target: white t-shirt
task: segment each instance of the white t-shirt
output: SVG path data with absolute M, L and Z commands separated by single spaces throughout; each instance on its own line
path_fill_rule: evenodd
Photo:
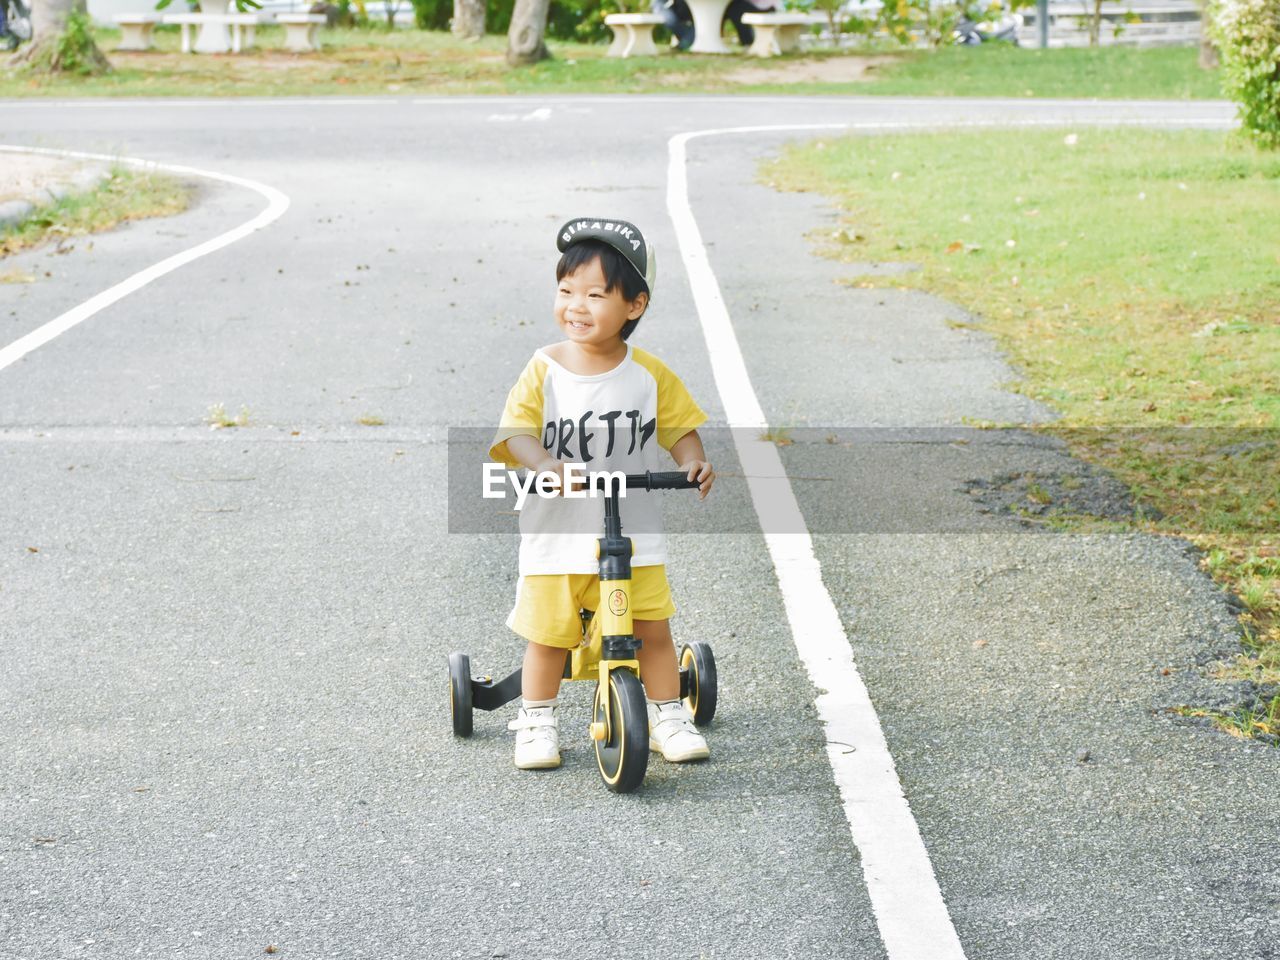
M 580 375 L 567 370 L 541 349 L 535 352 L 508 395 L 500 426 L 489 451 L 490 460 L 515 470 L 521 466 L 508 449 L 506 440 L 516 435 L 535 435 L 554 458 L 584 465 L 585 472 L 618 471 L 629 473 L 676 469 L 665 451 L 707 419 L 679 378 L 655 356 L 628 343 L 626 356 L 616 368 L 597 375 Z M 598 573 L 597 540 L 603 533 L 603 497 L 543 498 L 531 492 L 520 512 L 519 575 Z M 633 540 L 632 566 L 658 565 L 666 562 L 659 491 L 633 490 L 619 501 L 623 533 Z

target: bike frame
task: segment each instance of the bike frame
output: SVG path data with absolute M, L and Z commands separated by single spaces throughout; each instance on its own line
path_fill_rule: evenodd
M 607 741 L 611 736 L 609 674 L 616 669 L 630 669 L 639 677 L 639 662 L 636 656 L 642 642 L 635 636 L 631 600 L 631 573 L 632 541 L 622 533 L 617 488 L 609 485 L 605 499 L 604 536 L 597 539 L 597 556 L 599 560 L 599 594 L 595 611 L 581 611 L 583 639 L 580 645 L 570 650 L 565 663 L 564 680 L 598 679 L 605 723 L 592 723 L 591 734 L 594 739 Z M 473 707 L 491 712 L 520 696 L 522 671 L 518 668 L 499 682 L 486 675 L 472 680 Z M 626 474 L 626 490 L 690 489 L 700 485 L 677 472 L 654 473 Z M 689 677 L 681 670 L 681 698 L 689 694 Z M 605 478 L 594 478 L 597 486 L 606 483 Z
M 604 503 L 605 535 L 597 540 L 597 556 L 599 560 L 599 601 L 595 613 L 584 627 L 584 645 L 573 650 L 567 667 L 569 679 L 587 679 L 594 675 L 598 677 L 604 722 L 591 724 L 591 737 L 608 741 L 612 736 L 610 713 L 610 672 L 619 669 L 630 669 L 639 677 L 638 651 L 642 642 L 635 636 L 630 596 L 632 541 L 622 533 L 617 490 L 611 487 Z

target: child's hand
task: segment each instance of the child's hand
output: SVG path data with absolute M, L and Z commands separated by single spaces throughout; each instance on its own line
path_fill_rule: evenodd
M 709 462 L 702 460 L 691 460 L 680 465 L 679 469 L 686 474 L 687 479 L 700 481 L 699 490 L 699 500 L 704 499 L 710 490 L 715 478 L 715 474 Z

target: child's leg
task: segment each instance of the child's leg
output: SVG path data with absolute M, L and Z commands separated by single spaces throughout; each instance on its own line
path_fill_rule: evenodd
M 526 701 L 538 701 L 551 700 L 557 697 L 560 684 L 563 674 L 567 650 L 530 641 L 527 646 L 522 669 L 522 695 Z
M 695 729 L 687 708 L 682 704 L 669 702 L 678 701 L 680 694 L 678 663 L 667 620 L 637 620 L 633 621 L 636 635 L 643 641 L 638 656 L 648 704 L 647 710 L 650 724 L 650 748 L 661 752 L 665 759 L 675 762 L 704 759 L 709 756 L 709 749 L 704 737 Z
M 637 656 L 640 665 L 641 679 L 648 698 L 658 702 L 679 699 L 680 691 L 678 665 L 668 620 L 643 620 L 637 619 L 633 621 L 634 634 L 642 641 Z

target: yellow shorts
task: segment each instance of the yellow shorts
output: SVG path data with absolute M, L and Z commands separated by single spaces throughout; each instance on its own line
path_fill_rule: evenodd
M 579 609 L 595 610 L 599 603 L 599 575 L 594 574 L 558 574 L 525 576 L 518 580 L 516 602 L 506 624 L 525 639 L 548 646 L 563 648 L 576 648 L 583 639 Z M 670 618 L 676 611 L 663 565 L 633 567 L 630 596 L 634 619 L 661 620 Z

